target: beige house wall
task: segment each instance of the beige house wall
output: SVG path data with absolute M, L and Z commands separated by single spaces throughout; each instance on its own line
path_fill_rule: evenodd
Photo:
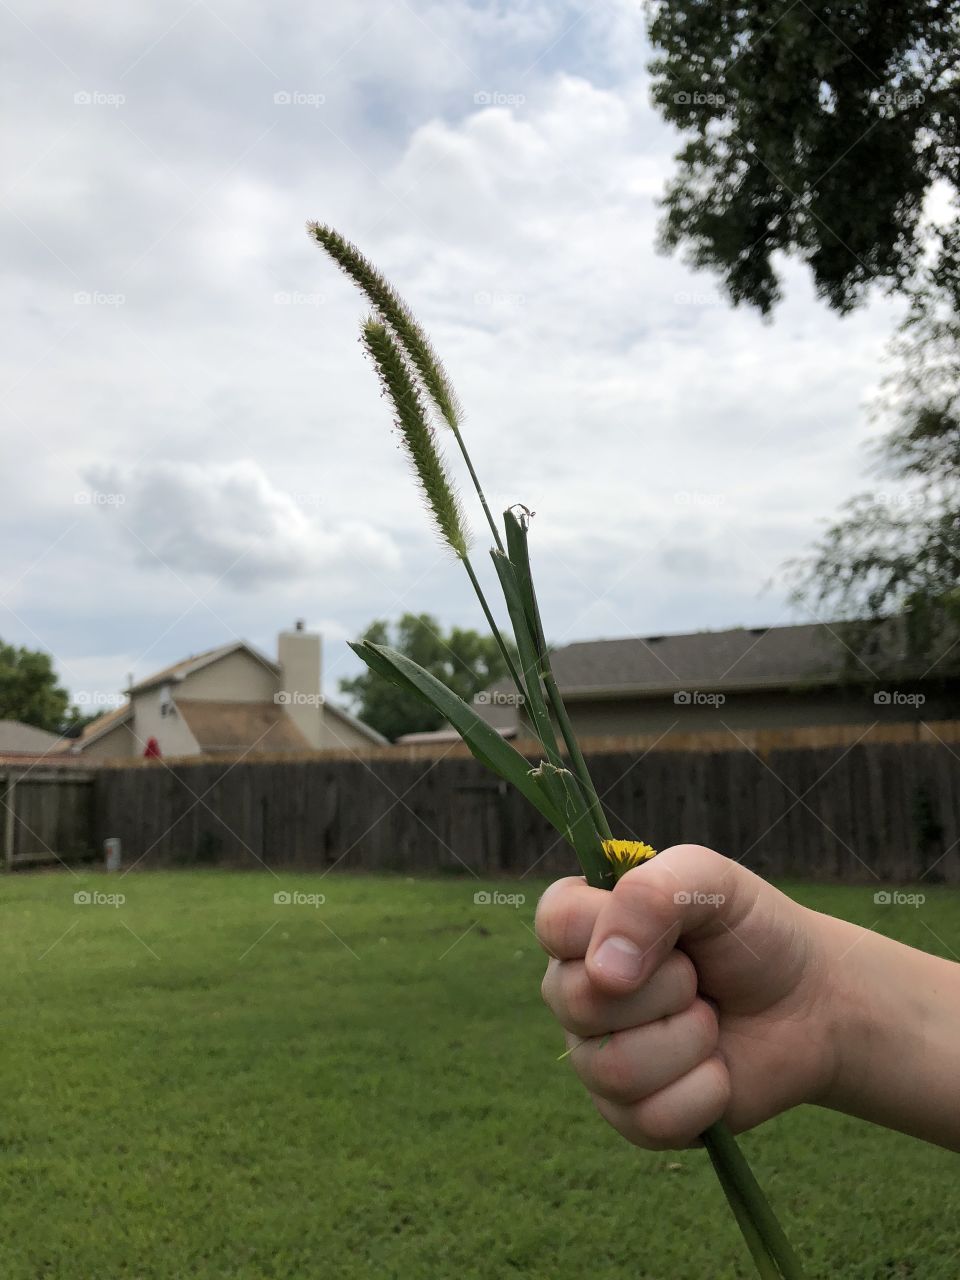
M 850 724 L 891 723 L 954 718 L 957 710 L 955 700 L 925 693 L 922 705 L 903 701 L 875 704 L 873 687 L 864 689 L 727 693 L 724 702 L 716 706 L 701 700 L 712 695 L 691 690 L 689 702 L 675 702 L 673 695 L 655 698 L 582 701 L 568 700 L 568 709 L 575 731 L 582 737 L 666 732 L 672 728 L 677 732 L 734 729 L 767 729 Z M 910 695 L 911 691 L 902 688 L 900 695 Z
M 130 727 L 124 723 L 119 723 L 84 747 L 82 753 L 85 758 L 104 760 L 111 759 L 126 759 L 142 753 L 143 748 L 138 744 Z
M 321 739 L 318 745 L 318 750 L 339 749 L 359 751 L 368 751 L 377 744 L 350 724 L 328 708 L 324 708 L 324 714 L 321 726 Z
M 134 730 L 139 741 L 137 754 L 141 754 L 150 738 L 154 737 L 158 740 L 163 756 L 191 755 L 199 752 L 199 744 L 185 722 L 171 702 L 169 714 L 163 715 L 161 709 L 164 686 L 159 686 L 134 695 Z M 186 681 L 176 688 L 184 688 Z
M 170 686 L 172 695 L 215 701 L 255 702 L 272 701 L 279 687 L 279 680 L 275 672 L 244 650 L 238 650 L 202 668 Z

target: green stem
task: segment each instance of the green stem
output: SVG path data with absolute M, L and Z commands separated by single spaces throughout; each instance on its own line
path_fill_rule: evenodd
M 769 1252 L 757 1227 L 750 1215 L 749 1209 L 740 1196 L 736 1187 L 730 1179 L 729 1172 L 713 1146 L 709 1143 L 705 1142 L 716 1175 L 750 1253 L 754 1261 L 760 1280 L 781 1280 L 781 1271 Z
M 553 672 L 530 566 L 526 524 L 515 516 L 512 510 L 505 513 L 505 524 L 508 544 L 526 604 L 533 639 L 537 654 L 539 674 L 569 754 L 571 764 L 598 833 L 604 839 L 612 839 L 612 833 L 580 747 Z
M 769 1254 L 776 1262 L 782 1280 L 803 1280 L 802 1268 L 766 1197 L 756 1180 L 734 1137 L 722 1122 L 718 1122 L 701 1135 L 716 1169 L 723 1168 L 722 1182 L 726 1191 L 728 1180 L 749 1217 L 754 1231 L 759 1234 Z M 753 1250 L 750 1237 L 744 1231 L 748 1246 Z
M 554 676 L 548 660 L 544 662 L 541 656 L 541 672 L 545 688 L 570 757 L 574 772 L 579 782 L 598 832 L 603 839 L 612 839 L 612 831 L 607 820 L 571 723 Z
M 521 696 L 525 697 L 525 687 L 521 680 L 516 666 L 493 616 L 471 562 L 467 554 L 460 557 L 464 565 L 479 601 L 487 622 L 496 641 L 507 668 L 509 674 Z
M 563 764 L 554 726 L 547 707 L 540 680 L 536 648 L 529 624 L 529 617 L 519 588 L 515 566 L 503 553 L 491 548 L 491 556 L 498 575 L 513 628 L 526 690 L 524 703 L 546 760 L 541 769 L 541 776 L 563 818 L 564 826 L 562 832 L 573 846 L 583 866 L 590 866 L 601 877 L 609 869 L 589 810 L 575 775 Z
M 500 535 L 491 513 L 483 490 L 455 418 L 447 417 L 447 422 L 454 434 L 478 496 L 498 549 L 503 553 L 504 550 Z

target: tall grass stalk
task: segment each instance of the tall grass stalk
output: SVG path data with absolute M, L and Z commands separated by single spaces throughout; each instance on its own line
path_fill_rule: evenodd
M 428 507 L 443 539 L 465 566 L 545 757 L 535 770 L 450 690 L 409 660 L 382 647 L 362 643 L 353 647 L 373 670 L 421 696 L 454 723 L 478 760 L 518 786 L 573 846 L 589 885 L 610 890 L 629 865 L 631 852 L 640 860 L 654 854 L 648 846 L 614 841 L 554 675 L 532 578 L 528 544 L 529 517 L 524 507 L 504 512 L 505 544 L 499 536 L 460 430 L 460 409 L 453 389 L 425 334 L 395 291 L 352 244 L 330 228 L 311 222 L 310 233 L 367 295 L 377 311 L 363 326 L 363 341 L 394 409 L 396 423 Z M 720 1122 L 703 1133 L 704 1145 L 762 1280 L 802 1280 L 802 1269 L 777 1219 L 729 1130 Z M 424 393 L 453 432 L 494 536 L 493 558 L 514 632 L 522 677 L 498 628 L 469 559 L 469 540 L 463 511 L 424 409 Z M 554 722 L 566 747 L 572 769 L 564 766 Z

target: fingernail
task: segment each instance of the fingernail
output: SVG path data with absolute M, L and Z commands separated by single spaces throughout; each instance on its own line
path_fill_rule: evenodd
M 598 970 L 614 981 L 622 983 L 636 983 L 640 979 L 643 960 L 642 952 L 635 944 L 625 937 L 615 935 L 606 939 L 597 950 L 593 961 Z

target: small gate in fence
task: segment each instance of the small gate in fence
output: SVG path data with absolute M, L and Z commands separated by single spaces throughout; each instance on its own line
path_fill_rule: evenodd
M 92 772 L 73 769 L 36 768 L 19 770 L 8 766 L 0 768 L 0 798 L 3 804 L 3 866 L 8 872 L 21 867 L 69 864 L 89 859 L 95 854 L 94 776 Z

